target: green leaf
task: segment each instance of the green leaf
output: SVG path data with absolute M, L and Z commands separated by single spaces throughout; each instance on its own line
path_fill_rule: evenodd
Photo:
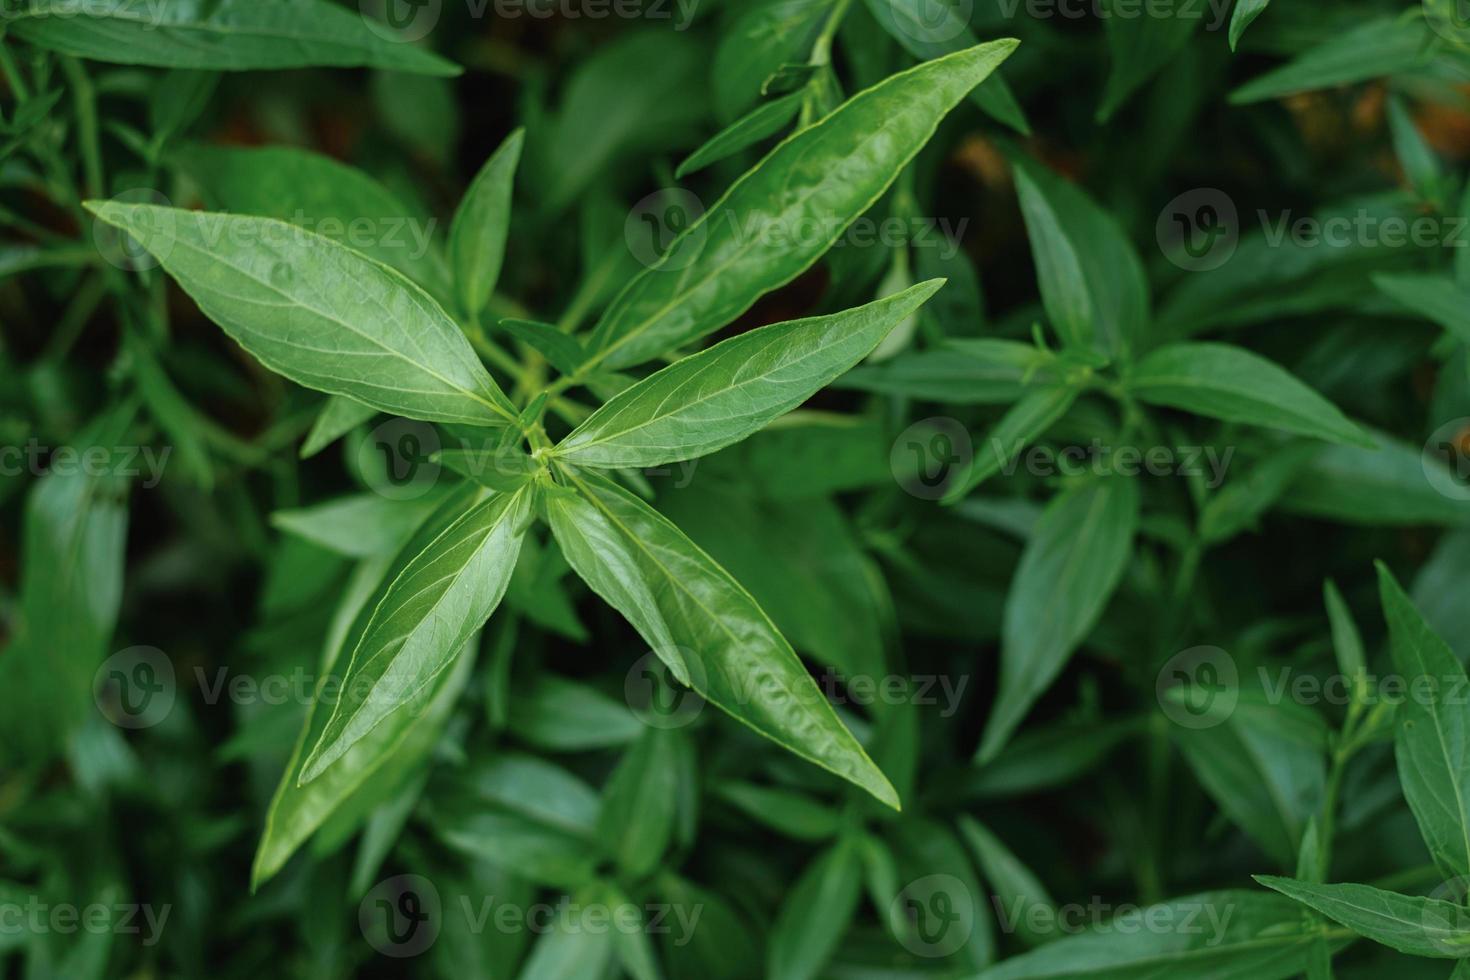
M 1062 785 L 1080 776 L 1096 764 L 1129 735 L 1136 731 L 1136 724 L 1126 721 L 1103 723 L 1059 724 L 1020 734 L 1010 742 L 1006 752 L 985 763 L 967 782 L 965 788 L 969 793 L 983 799 L 1018 796 Z
M 574 977 L 602 977 L 615 959 L 615 929 L 593 928 L 593 923 L 582 920 L 590 910 L 602 911 L 609 907 L 608 897 L 612 890 L 600 883 L 591 883 L 573 896 L 572 903 L 552 920 L 552 928 L 538 938 L 517 980 L 563 980 Z
M 460 329 L 429 296 L 398 273 L 314 233 L 278 220 L 110 202 L 90 202 L 87 206 L 100 219 L 126 231 L 154 256 L 211 319 L 269 368 L 305 386 L 350 397 L 386 412 L 432 421 L 498 426 L 516 419 L 516 411 L 480 363 Z
M 1227 816 L 1283 868 L 1293 867 L 1307 822 L 1320 805 L 1325 783 L 1324 745 L 1304 733 L 1317 717 L 1291 701 L 1275 704 L 1249 689 L 1243 690 L 1228 717 L 1206 727 L 1190 728 L 1174 725 L 1169 731 L 1198 780 Z M 1201 725 L 1218 720 L 1202 714 Z
M 1342 445 L 1323 446 L 1306 463 L 1279 501 L 1282 510 L 1367 526 L 1408 526 L 1428 523 L 1449 526 L 1470 526 L 1470 502 L 1463 494 L 1447 495 L 1443 488 L 1458 486 L 1457 478 L 1444 461 L 1421 447 L 1413 446 L 1380 433 L 1373 433 L 1378 448 Z
M 1067 413 L 1080 394 L 1079 388 L 1053 387 L 1031 390 L 1007 411 L 986 436 L 972 464 L 953 488 L 946 492 L 943 503 L 951 504 L 962 499 L 983 482 L 1006 468 L 1030 444 L 1042 436 Z
M 0 658 L 5 680 L 0 691 L 0 761 L 8 770 L 46 761 L 64 748 L 67 738 L 79 728 L 92 708 L 94 675 L 101 666 L 114 630 L 123 597 L 125 548 L 129 518 L 126 504 L 129 482 L 120 465 L 137 404 L 124 402 L 98 417 L 66 448 L 75 457 L 66 465 L 53 453 L 48 472 L 34 483 L 25 503 L 22 530 L 18 615 L 11 637 Z M 95 450 L 104 451 L 107 464 L 96 471 L 78 463 Z M 118 695 L 135 697 L 124 689 Z
M 627 744 L 638 738 L 644 726 L 623 701 L 610 698 L 593 688 L 548 674 L 520 692 L 511 701 L 510 728 L 516 735 L 533 745 L 551 751 L 576 752 Z
M 953 339 L 933 349 L 906 354 L 884 364 L 860 366 L 835 382 L 835 387 L 910 397 L 956 405 L 987 404 L 1007 404 L 1021 398 L 1031 386 L 1057 383 L 1061 377 L 1053 367 L 1055 356 L 1029 343 L 996 339 Z
M 1405 307 L 1448 330 L 1462 343 L 1470 343 L 1470 294 L 1449 274 L 1381 273 L 1373 276 L 1372 281 L 1380 290 Z
M 499 278 L 511 221 L 511 202 L 514 179 L 524 138 L 524 130 L 516 129 L 500 146 L 484 165 L 466 192 L 453 217 L 449 234 L 449 255 L 457 295 L 462 311 L 474 320 L 488 303 Z
M 339 658 L 353 621 L 359 617 L 379 590 L 391 563 L 386 559 L 362 563 L 343 594 L 311 707 L 271 801 L 252 867 L 250 888 L 255 889 L 275 875 L 298 848 L 327 821 L 363 795 L 378 799 L 399 786 L 392 773 L 420 769 L 440 734 L 469 677 L 475 659 L 468 643 L 454 670 L 443 673 L 435 683 L 416 697 L 405 726 L 381 726 L 356 744 L 338 762 L 309 784 L 301 785 L 300 777 L 306 752 L 324 730 L 331 711 L 322 693 L 339 678 L 331 673 Z
M 967 21 L 970 7 L 944 1 L 932 3 L 924 0 L 867 0 L 867 7 L 883 30 L 913 56 L 922 61 L 938 58 L 975 45 L 979 40 Z M 991 117 L 1024 135 L 1031 133 L 1022 108 L 1002 76 L 996 74 L 976 87 L 970 95 L 971 100 Z
M 1049 910 L 1055 910 L 1055 904 L 1041 880 L 1009 850 L 1003 842 L 977 821 L 967 815 L 960 815 L 957 826 L 971 849 L 997 903 L 997 909 L 1003 909 L 1019 935 L 1028 945 L 1038 945 L 1059 938 L 1054 930 L 1032 928 L 1032 910 L 1038 907 Z
M 1409 955 L 1439 958 L 1470 958 L 1470 920 L 1465 909 L 1456 903 L 1417 896 L 1407 896 L 1361 884 L 1317 884 L 1286 878 L 1256 875 L 1256 881 L 1311 908 L 1361 935 Z
M 570 463 L 606 468 L 647 467 L 704 456 L 741 440 L 797 406 L 866 356 L 900 321 L 909 316 L 943 284 L 933 280 L 859 308 L 832 315 L 775 324 L 735 337 L 673 364 L 615 396 L 556 447 L 555 456 Z
M 564 374 L 571 374 L 586 360 L 586 353 L 577 339 L 564 332 L 555 325 L 540 322 L 510 318 L 500 320 L 498 325 L 500 329 L 526 344 L 546 359 L 555 369 Z
M 1077 646 L 1086 638 L 1102 614 L 1130 559 L 1139 510 L 1139 490 L 1134 480 L 1114 477 L 1101 479 L 1062 493 L 1048 505 L 1029 540 L 1007 596 L 1003 620 L 1000 685 L 976 761 L 983 764 L 995 758 L 1037 698 L 1053 681 Z
M 1275 896 L 1242 890 L 1204 893 L 1124 912 L 1108 923 L 1083 934 L 1070 936 L 984 970 L 974 980 L 1137 980 L 1141 977 L 1215 979 L 1249 977 L 1253 980 L 1287 980 L 1302 973 L 1314 944 L 1325 934 L 1340 944 L 1343 934 L 1308 925 L 1294 904 Z
M 1409 686 L 1395 713 L 1395 755 L 1403 791 L 1435 863 L 1448 878 L 1470 875 L 1470 714 L 1464 702 L 1464 693 L 1470 686 L 1465 670 L 1449 647 L 1431 628 L 1385 566 L 1378 564 L 1381 599 L 1390 631 L 1390 647 L 1395 671 Z
M 1438 158 L 1421 133 L 1401 98 L 1392 94 L 1388 99 L 1387 112 L 1395 153 L 1411 187 L 1420 198 L 1440 211 L 1443 206 L 1443 186 L 1444 178 Z
M 714 163 L 727 158 L 785 129 L 796 116 L 808 94 L 803 88 L 761 104 L 712 137 L 681 162 L 675 172 L 675 179 L 680 180 Z
M 742 314 L 762 295 L 796 277 L 827 251 L 853 220 L 874 204 L 929 138 L 950 109 L 1015 49 L 1017 41 L 1003 39 L 917 66 L 853 97 L 834 112 L 782 142 L 673 242 L 661 262 L 636 277 L 614 301 L 593 332 L 589 347 L 595 361 L 610 369 L 627 368 L 706 335 Z
M 572 568 L 606 601 L 624 615 L 677 676 L 687 671 L 688 683 L 701 695 L 740 721 L 798 755 L 846 779 L 897 809 L 898 801 L 892 787 L 840 721 L 791 648 L 746 591 L 667 520 L 636 497 L 594 473 L 568 476 L 578 495 L 550 495 L 547 508 L 553 532 Z
M 444 500 L 443 493 L 433 493 L 409 500 L 393 500 L 374 493 L 363 493 L 338 498 L 308 507 L 273 512 L 270 517 L 272 526 L 342 555 L 361 558 L 391 552 L 404 543 L 408 537 Z
M 1329 618 L 1334 651 L 1339 669 L 1346 677 L 1356 679 L 1366 677 L 1366 658 L 1361 637 L 1347 605 L 1333 581 L 1329 579 L 1324 582 L 1324 600 Z
M 799 840 L 820 841 L 836 836 L 842 826 L 838 812 L 797 791 L 744 783 L 728 782 L 716 787 L 717 795 L 747 816 L 779 833 Z
M 852 922 L 861 893 L 862 864 L 855 838 L 844 838 L 816 858 L 789 889 L 773 924 L 767 950 L 767 977 L 771 980 L 811 980 L 818 976 L 835 951 Z
M 1232 15 L 1229 31 L 1229 43 L 1232 50 L 1236 49 L 1240 39 L 1249 25 L 1269 6 L 1270 0 L 1237 0 Z
M 1104 8 L 1106 30 L 1112 65 L 1097 115 L 1098 121 L 1107 121 L 1134 92 L 1167 65 L 1184 48 L 1207 15 L 1200 8 L 1176 5 L 1139 15 L 1138 8 L 1129 6 L 1128 0 L 1109 0 Z
M 500 750 L 494 756 L 474 760 L 471 764 L 455 774 L 455 789 L 472 795 L 475 806 L 495 808 L 519 815 L 540 824 L 558 829 L 572 835 L 593 839 L 596 834 L 600 800 L 595 790 L 579 778 L 556 764 L 532 755 Z
M 106 3 L 77 3 L 72 0 L 24 0 L 20 7 L 4 14 L 16 36 L 35 45 L 79 57 L 115 63 L 229 71 L 297 68 L 313 66 L 359 67 L 368 66 L 447 76 L 458 75 L 460 67 L 413 45 L 386 38 L 369 27 L 359 12 L 322 0 L 118 0 Z
M 1392 16 L 1372 19 L 1308 49 L 1289 63 L 1255 78 L 1231 93 L 1229 100 L 1232 105 L 1242 105 L 1309 91 L 1365 81 L 1407 71 L 1424 62 L 1431 37 L 1425 18 Z
M 493 496 L 488 490 L 475 493 L 466 510 L 462 494 L 450 500 L 444 508 L 463 510 L 447 527 L 438 515 L 404 549 L 411 557 L 388 586 L 355 639 L 339 697 L 326 727 L 303 767 L 302 782 L 311 782 L 361 738 L 389 720 L 451 664 L 467 638 L 482 627 L 501 600 L 513 570 L 530 514 L 529 490 Z
M 378 409 L 346 397 L 331 396 L 316 418 L 300 450 L 300 458 L 309 459 L 353 429 L 371 420 L 379 414 Z
M 200 184 L 207 203 L 215 210 L 277 219 L 296 224 L 402 272 L 441 301 L 449 297 L 449 275 L 432 233 L 436 223 L 364 172 L 326 156 L 295 147 L 242 147 L 187 143 L 170 152 L 168 162 Z
M 1025 156 L 1011 155 L 1022 213 L 1035 262 L 1043 304 L 1048 318 L 1066 346 L 1089 347 L 1117 356 L 1138 345 L 1150 321 L 1149 294 L 1139 256 L 1114 217 L 1091 200 L 1080 188 Z
M 1371 447 L 1376 444 L 1363 430 L 1344 416 L 1336 407 L 1279 366 L 1243 348 L 1218 343 L 1192 342 L 1167 345 L 1150 352 L 1129 372 L 1126 381 L 1128 391 L 1145 403 L 1167 406 L 1222 420 L 1268 427 L 1338 443 Z
M 622 872 L 634 878 L 645 876 L 657 867 L 672 837 L 676 799 L 675 741 L 680 735 L 674 730 L 648 727 L 623 756 L 604 789 L 602 807 L 597 826 L 597 838 Z
M 753 0 L 736 8 L 728 8 L 734 19 L 723 29 L 711 64 L 716 114 L 722 121 L 733 119 L 745 112 L 762 94 L 763 83 L 785 64 L 801 60 L 809 49 L 819 24 L 828 13 L 829 3 L 825 0 Z

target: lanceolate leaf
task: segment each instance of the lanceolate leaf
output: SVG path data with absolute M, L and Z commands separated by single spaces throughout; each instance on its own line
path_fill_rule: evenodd
M 35 481 L 24 507 L 22 555 L 26 566 L 19 587 L 19 607 L 13 635 L 0 653 L 0 764 L 13 772 L 23 765 L 43 762 L 61 751 L 90 709 L 94 674 L 103 663 L 122 602 L 124 555 L 128 524 L 127 497 L 129 480 L 118 465 L 138 406 L 126 402 L 107 411 L 77 437 L 77 445 L 85 452 L 101 451 L 108 464 L 98 473 L 78 467 L 69 472 L 52 472 Z M 121 709 L 129 711 L 141 692 L 145 711 L 153 695 L 127 687 L 139 673 L 129 667 L 118 680 Z M 16 465 L 7 453 L 7 467 Z
M 736 443 L 797 406 L 868 354 L 896 325 L 910 315 L 943 284 L 936 280 L 917 285 L 896 295 L 859 308 L 832 315 L 771 325 L 726 341 L 671 365 L 614 397 L 557 446 L 556 455 L 567 462 L 598 467 L 649 467 L 704 455 Z
M 1309 925 L 1292 903 L 1272 895 L 1241 890 L 1204 893 L 1126 912 L 1094 931 L 1067 937 L 984 970 L 973 980 L 1130 980 L 1175 978 L 1281 980 L 1298 976 L 1305 968 L 1312 947 L 1324 935 L 1339 945 L 1347 936 L 1346 932 Z
M 1470 713 L 1463 700 L 1470 685 L 1463 667 L 1448 646 L 1429 626 L 1385 566 L 1378 566 L 1381 598 L 1389 628 L 1394 669 L 1409 687 L 1395 714 L 1395 754 L 1403 791 L 1434 861 L 1448 878 L 1470 874 Z
M 1222 420 L 1269 427 L 1339 443 L 1373 446 L 1372 440 L 1332 404 L 1276 364 L 1240 347 L 1217 343 L 1194 342 L 1166 345 L 1145 356 L 1126 378 L 1129 390 L 1143 402 L 1172 407 Z
M 981 483 L 1002 470 L 1032 442 L 1039 438 L 1066 414 L 1080 393 L 1079 389 L 1067 387 L 1045 387 L 1035 389 L 1024 396 L 1008 411 L 985 437 L 967 474 L 945 497 L 945 503 L 960 500 Z
M 1091 347 L 1114 355 L 1137 346 L 1150 318 L 1149 296 L 1140 259 L 1115 218 L 1092 201 L 1081 189 L 1031 159 L 1015 153 L 1013 161 L 1018 194 L 1036 266 L 1042 300 L 1050 322 L 1066 346 Z
M 1380 274 L 1373 277 L 1373 282 L 1378 288 L 1398 302 L 1449 331 L 1463 343 L 1470 343 L 1470 294 L 1448 274 Z
M 516 130 L 501 145 L 485 164 L 467 191 L 456 212 L 450 229 L 449 250 L 457 297 L 462 310 L 473 318 L 481 312 L 489 301 L 500 274 L 510 225 L 513 182 L 523 143 L 524 130 Z
M 1248 26 L 1269 6 L 1270 0 L 1237 0 L 1233 13 L 1229 29 L 1229 41 L 1231 48 L 1235 49 Z
M 914 67 L 854 97 L 837 110 L 778 145 L 672 244 L 663 261 L 640 275 L 619 295 L 598 325 L 589 344 L 594 360 L 614 369 L 632 366 L 714 331 L 744 312 L 758 297 L 795 277 L 825 253 L 847 226 L 877 200 L 928 139 L 944 115 L 1011 53 L 1018 42 L 1002 39 Z
M 530 518 L 530 490 L 508 494 L 476 493 L 463 514 L 446 526 L 436 516 L 404 549 L 412 557 L 386 588 L 354 644 L 339 698 L 327 725 L 303 767 L 302 782 L 311 782 L 359 740 L 404 710 L 407 704 L 451 665 L 466 639 L 483 625 L 502 598 L 518 556 L 521 538 Z M 465 506 L 461 495 L 447 502 L 446 509 Z
M 675 741 L 679 736 L 677 731 L 649 726 L 626 753 L 606 785 L 597 827 L 597 838 L 622 871 L 635 878 L 646 875 L 656 868 L 670 842 L 674 823 L 676 799 Z
M 402 272 L 442 302 L 448 299 L 449 275 L 434 235 L 435 221 L 417 211 L 367 173 L 322 154 L 286 146 L 244 147 L 189 143 L 171 151 L 166 160 L 200 184 L 207 204 L 214 210 L 272 218 L 299 225 Z
M 1048 687 L 1076 648 L 1094 626 L 1120 580 L 1131 555 L 1134 532 L 1138 522 L 1139 496 L 1135 480 L 1111 476 L 1063 493 L 1048 506 L 1029 541 L 1007 595 L 1003 621 L 1000 684 L 977 760 L 981 765 L 996 757 L 1038 696 Z
M 1257 881 L 1319 912 L 1359 934 L 1409 955 L 1440 958 L 1470 958 L 1470 912 L 1454 902 L 1416 896 L 1407 896 L 1361 884 L 1315 884 L 1288 878 L 1256 876 Z
M 475 355 L 460 329 L 429 296 L 398 273 L 314 233 L 277 220 L 110 202 L 87 205 L 102 220 L 129 233 L 161 263 L 205 313 L 266 366 L 303 385 L 351 398 L 384 411 L 424 420 L 489 425 L 514 421 L 517 413 Z
M 301 458 L 306 459 L 315 455 L 356 427 L 369 421 L 379 414 L 379 410 L 373 407 L 343 396 L 331 396 L 318 415 L 300 449 Z
M 454 670 L 444 673 L 434 686 L 422 692 L 412 707 L 413 720 L 407 726 L 382 726 L 354 746 L 342 759 L 309 785 L 298 785 L 306 753 L 324 730 L 332 708 L 320 695 L 327 685 L 339 680 L 343 643 L 351 638 L 353 622 L 366 615 L 365 609 L 395 565 L 391 558 L 382 557 L 361 563 L 346 585 L 330 632 L 313 701 L 267 812 L 264 830 L 256 850 L 250 878 L 253 890 L 275 875 L 297 849 L 330 819 L 343 812 L 349 801 L 366 794 L 387 794 L 397 789 L 393 773 L 412 774 L 432 748 L 467 680 L 475 658 L 468 649 Z
M 850 925 L 861 894 L 862 862 L 856 839 L 844 838 L 814 860 L 790 888 L 773 927 L 769 948 L 766 976 L 773 980 L 811 980 L 818 976 Z
M 781 131 L 794 119 L 807 95 L 805 88 L 761 104 L 704 143 L 678 166 L 675 173 L 676 179 L 682 180 L 687 176 L 730 156 Z
M 458 75 L 459 67 L 417 47 L 381 36 L 367 25 L 358 11 L 323 0 L 114 0 L 104 3 L 78 3 L 74 0 L 23 0 L 18 9 L 4 13 L 16 35 L 39 46 L 81 57 L 116 63 L 213 70 L 281 69 L 314 66 L 373 67 L 438 75 Z
M 1051 384 L 1059 380 L 1053 355 L 1031 344 L 1001 339 L 956 339 L 932 349 L 904 355 L 880 365 L 863 365 L 837 380 L 837 387 L 912 397 L 958 405 L 973 404 L 1008 404 L 1020 398 L 1031 385 Z
M 791 648 L 745 590 L 671 524 L 642 501 L 594 473 L 569 475 L 578 494 L 548 496 L 547 508 L 553 531 L 571 567 L 604 599 L 628 619 L 660 657 L 670 661 L 676 676 L 686 675 L 696 691 L 729 714 L 797 754 L 849 780 L 895 808 L 899 802 L 887 780 L 840 721 Z
M 1289 63 L 1255 78 L 1231 93 L 1230 102 L 1237 105 L 1251 103 L 1307 91 L 1338 86 L 1402 72 L 1424 61 L 1431 37 L 1425 18 L 1392 16 L 1353 22 L 1356 26 L 1307 50 Z

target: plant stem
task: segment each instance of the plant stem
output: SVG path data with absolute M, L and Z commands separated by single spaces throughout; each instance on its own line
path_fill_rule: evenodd
M 72 90 L 78 125 L 78 135 L 83 163 L 85 195 L 90 198 L 97 198 L 106 194 L 100 150 L 99 129 L 96 107 L 95 89 L 90 78 L 78 60 L 70 56 L 63 55 L 58 60 Z

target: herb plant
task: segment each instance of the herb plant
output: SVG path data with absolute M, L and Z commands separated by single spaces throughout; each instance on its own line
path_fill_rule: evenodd
M 1093 4 L 952 0 L 523 0 L 0 0 L 0 964 L 24 978 L 340 976 L 580 978 L 1184 978 L 1470 977 L 1470 537 L 1470 188 L 1461 185 L 1470 25 L 1452 3 L 1367 0 L 1325 10 L 1263 0 Z

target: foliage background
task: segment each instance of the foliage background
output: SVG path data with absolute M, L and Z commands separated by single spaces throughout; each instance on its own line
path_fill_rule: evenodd
M 1300 925 L 1250 875 L 1311 876 L 1297 861 L 1311 819 L 1334 814 L 1325 881 L 1364 881 L 1422 894 L 1445 888 L 1398 784 L 1389 720 L 1352 718 L 1363 743 L 1341 754 L 1348 705 L 1252 702 L 1254 677 L 1340 677 L 1322 584 L 1334 579 L 1375 667 L 1388 664 L 1372 561 L 1383 559 L 1462 659 L 1467 635 L 1470 503 L 1434 448 L 1465 439 L 1470 396 L 1464 250 L 1386 243 L 1360 221 L 1342 242 L 1271 241 L 1272 227 L 1315 215 L 1426 217 L 1464 243 L 1461 171 L 1470 142 L 1464 40 L 1416 4 L 1275 2 L 1232 44 L 1228 11 L 1126 20 L 957 3 L 977 39 L 1021 38 L 1003 73 L 1016 105 L 962 103 L 869 217 L 958 232 L 955 252 L 916 241 L 841 247 L 717 335 L 865 303 L 911 281 L 949 277 L 898 356 L 865 365 L 773 428 L 691 467 L 645 474 L 657 506 L 752 591 L 817 675 L 911 676 L 909 696 L 843 710 L 904 798 L 898 815 L 709 710 L 666 739 L 628 715 L 624 698 L 648 645 L 569 574 L 542 533 L 493 619 L 429 757 L 347 809 L 253 893 L 251 861 L 308 705 L 299 697 L 205 696 L 221 678 L 313 678 L 339 604 L 391 511 L 417 514 L 453 477 L 399 500 L 378 448 L 381 416 L 307 459 L 297 453 L 324 401 L 259 367 L 158 273 L 133 281 L 77 202 L 151 191 L 182 207 L 206 202 L 224 178 L 203 147 L 299 147 L 350 164 L 384 184 L 408 212 L 367 218 L 435 220 L 440 237 L 473 176 L 516 127 L 526 128 L 504 269 L 485 324 L 515 315 L 587 330 L 618 288 L 643 268 L 641 229 L 679 230 L 673 186 L 708 208 L 770 140 L 675 180 L 680 161 L 759 100 L 761 83 L 785 64 L 805 62 L 834 7 L 845 12 L 806 114 L 933 54 L 884 31 L 869 3 L 703 1 L 691 10 L 646 3 L 634 18 L 488 13 L 448 1 L 421 44 L 465 67 L 456 78 L 358 67 L 216 72 L 69 59 L 17 26 L 3 37 L 7 79 L 0 147 L 0 445 L 169 447 L 161 481 L 101 481 L 84 491 L 34 465 L 0 475 L 0 670 L 33 678 L 0 686 L 0 895 L 13 907 L 137 903 L 168 914 L 155 944 L 129 932 L 0 927 L 7 974 L 26 977 L 335 976 L 1106 976 L 1107 945 L 1080 947 L 1069 926 L 1004 927 L 997 910 L 1068 905 L 1086 925 L 1124 907 L 1230 887 L 1258 896 L 1205 903 Z M 1032 340 L 1034 323 L 1058 326 L 1034 222 L 1018 198 L 1015 166 L 1028 168 L 1078 253 L 1139 256 L 1153 311 L 1146 337 L 1227 340 L 1280 364 L 1375 434 L 1376 449 L 1334 445 L 1156 408 L 1149 429 L 1129 426 L 1104 391 L 1090 390 L 1040 436 L 1046 445 L 1209 446 L 1234 452 L 1222 488 L 1180 475 L 1140 477 L 1141 516 L 1118 587 L 1072 659 L 993 758 L 976 757 L 997 697 L 1007 605 L 1049 624 L 1106 578 L 1078 554 L 1076 579 L 1017 596 L 1016 569 L 1043 507 L 1072 481 L 1017 470 L 944 507 L 914 477 L 949 458 L 920 420 L 944 419 L 980 452 L 1007 399 L 978 397 L 986 371 L 945 351 L 950 339 Z M 615 903 L 610 887 L 632 901 L 702 910 L 696 941 L 613 948 L 579 931 L 463 928 L 456 901 Z M 146 729 L 120 728 L 92 705 L 74 719 L 36 693 L 91 680 L 104 659 L 140 645 L 160 650 L 176 675 L 174 707 Z M 1245 709 L 1213 728 L 1181 726 L 1165 694 L 1171 658 L 1202 645 L 1226 650 Z M 368 922 L 381 884 L 402 874 L 427 877 L 445 903 L 435 942 L 418 956 L 388 958 Z M 955 878 L 975 913 L 962 946 L 934 956 L 899 914 L 905 889 L 937 873 Z M 1225 200 L 1228 258 L 1199 270 L 1172 248 L 1170 222 Z M 1450 966 L 1359 940 L 1335 958 L 1338 976 L 1445 977 Z M 270 208 L 303 188 L 281 160 L 245 167 L 236 178 Z M 514 843 L 546 817 L 556 800 L 575 831 L 545 855 Z M 1075 973 L 1031 971 L 1022 953 L 1070 942 Z M 1217 959 L 1166 964 L 1168 977 L 1229 976 L 1230 942 Z M 100 522 L 71 566 L 66 526 L 87 506 Z M 582 848 L 600 869 L 595 886 L 559 866 Z M 538 382 L 490 364 L 522 404 Z M 70 666 L 35 675 L 36 639 Z M 365 508 L 332 521 L 314 507 L 351 497 Z M 120 433 L 98 434 L 120 402 L 137 408 Z M 509 336 L 490 333 L 514 361 L 539 363 Z M 1308 966 L 1283 959 L 1253 975 L 1291 976 Z M 485 766 L 522 759 L 524 784 Z

